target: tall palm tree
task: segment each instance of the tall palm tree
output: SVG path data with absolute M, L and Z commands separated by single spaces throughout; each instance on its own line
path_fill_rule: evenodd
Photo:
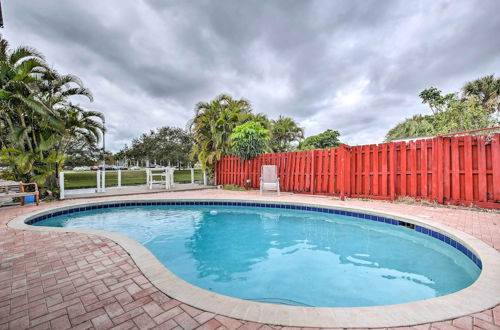
M 12 144 L 24 150 L 25 146 L 29 151 L 33 152 L 35 147 L 28 135 L 29 131 L 30 120 L 37 116 L 41 116 L 47 119 L 53 124 L 59 124 L 53 112 L 47 107 L 36 99 L 35 95 L 38 88 L 39 77 L 46 69 L 46 67 L 43 56 L 34 49 L 27 47 L 21 47 L 11 50 L 7 41 L 0 36 L 0 119 L 3 123 L 3 129 L 8 129 L 9 132 L 8 137 Z M 8 135 L 4 131 L 2 135 Z
M 103 132 L 105 132 L 105 128 L 103 124 L 104 120 L 104 115 L 100 112 L 82 109 L 80 106 L 69 104 L 67 108 L 59 110 L 61 118 L 63 119 L 65 126 L 65 133 L 57 146 L 57 150 L 66 153 L 71 141 L 75 139 L 82 139 L 89 145 L 96 145 L 99 141 Z
M 27 47 L 10 48 L 8 42 L 0 36 L 0 134 L 2 138 L 0 155 L 3 161 L 10 163 L 11 176 L 18 180 L 35 180 L 41 185 L 46 183 L 53 188 L 57 182 L 55 178 L 58 166 L 62 166 L 65 157 L 63 153 L 71 139 L 83 138 L 89 143 L 95 143 L 104 129 L 102 125 L 97 119 L 103 119 L 102 114 L 94 111 L 87 111 L 71 103 L 71 96 L 85 96 L 92 101 L 92 96 L 89 90 L 85 88 L 77 77 L 70 75 L 60 75 L 45 64 L 43 55 L 31 48 Z
M 270 136 L 271 137 L 270 144 L 270 149 L 274 152 L 283 152 L 290 151 L 293 147 L 292 143 L 296 142 L 300 142 L 304 137 L 304 132 L 303 128 L 298 125 L 292 118 L 279 115 L 279 119 L 271 121 Z
M 193 158 L 196 157 L 204 169 L 210 168 L 222 156 L 230 153 L 230 135 L 235 127 L 252 119 L 252 110 L 251 105 L 248 100 L 242 99 L 236 100 L 226 94 L 221 94 L 213 100 L 209 102 L 200 102 L 195 107 L 195 117 L 188 123 L 188 127 L 192 134 L 195 142 L 191 154 Z
M 493 75 L 488 75 L 466 83 L 462 88 L 463 94 L 467 97 L 477 97 L 481 105 L 491 113 L 500 111 L 500 78 L 497 78 Z

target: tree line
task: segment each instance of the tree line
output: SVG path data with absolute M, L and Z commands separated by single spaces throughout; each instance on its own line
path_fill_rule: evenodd
M 419 95 L 423 103 L 429 106 L 432 114 L 428 115 L 418 114 L 410 118 L 406 119 L 388 131 L 385 140 L 390 141 L 398 138 L 402 138 L 424 136 L 431 136 L 464 131 L 493 127 L 500 125 L 499 119 L 500 113 L 500 78 L 497 78 L 493 75 L 488 75 L 466 83 L 465 83 L 460 91 L 443 95 L 442 91 L 434 87 L 423 90 Z
M 211 169 L 217 160 L 224 155 L 236 155 L 244 159 L 255 157 L 258 153 L 271 152 L 285 152 L 295 150 L 303 150 L 333 147 L 340 145 L 339 137 L 340 133 L 332 130 L 328 130 L 316 136 L 312 136 L 304 139 L 304 130 L 294 119 L 284 116 L 280 116 L 276 119 L 271 119 L 263 113 L 254 113 L 250 102 L 245 99 L 235 99 L 226 94 L 222 94 L 207 102 L 199 102 L 194 108 L 195 116 L 188 122 L 185 130 L 173 127 L 162 127 L 144 134 L 132 141 L 131 146 L 126 146 L 115 155 L 119 159 L 126 159 L 133 162 L 147 160 L 156 164 L 185 166 L 199 163 L 203 169 Z

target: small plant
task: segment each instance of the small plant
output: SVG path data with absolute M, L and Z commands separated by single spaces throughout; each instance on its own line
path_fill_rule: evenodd
M 247 189 L 246 188 L 234 185 L 226 185 L 222 188 L 225 190 L 240 191 L 247 191 Z

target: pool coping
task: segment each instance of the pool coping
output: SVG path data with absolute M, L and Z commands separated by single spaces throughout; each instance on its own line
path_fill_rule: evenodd
M 270 200 L 259 200 L 188 198 L 178 199 L 158 198 L 157 199 L 123 200 L 111 200 L 95 202 L 84 202 L 62 207 L 56 206 L 17 217 L 8 222 L 9 227 L 22 230 L 65 232 L 72 232 L 105 237 L 114 241 L 127 251 L 143 274 L 161 291 L 179 301 L 200 309 L 222 315 L 249 321 L 287 326 L 315 327 L 385 327 L 406 326 L 439 321 L 460 317 L 482 311 L 496 306 L 500 300 L 500 253 L 482 241 L 458 230 L 441 224 L 395 213 L 378 212 L 362 208 L 353 208 L 316 203 L 305 203 Z M 116 203 L 144 203 L 161 201 L 204 201 L 240 203 L 255 202 L 261 204 L 293 205 L 356 212 L 403 221 L 408 223 L 425 227 L 452 238 L 463 245 L 482 260 L 482 271 L 478 279 L 470 286 L 452 294 L 430 299 L 394 305 L 366 307 L 311 307 L 289 306 L 249 301 L 222 295 L 208 291 L 188 283 L 173 274 L 145 247 L 133 239 L 121 234 L 92 229 L 31 226 L 24 222 L 41 215 L 72 209 L 85 205 L 104 205 Z

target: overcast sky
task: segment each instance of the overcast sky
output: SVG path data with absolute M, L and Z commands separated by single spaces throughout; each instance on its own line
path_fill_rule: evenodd
M 44 53 L 49 63 L 60 72 L 76 74 L 94 94 L 95 101 L 88 105 L 83 99 L 78 102 L 106 114 L 108 128 L 107 145 L 116 152 L 133 138 L 150 129 L 166 125 L 184 127 L 198 101 L 207 101 L 222 93 L 228 93 L 236 98 L 244 97 L 251 101 L 254 111 L 267 114 L 272 118 L 284 115 L 294 117 L 305 129 L 306 135 L 313 135 L 329 128 L 341 131 L 341 139 L 349 144 L 381 143 L 387 130 L 405 118 L 417 113 L 430 113 L 417 96 L 421 90 L 433 86 L 448 92 L 458 91 L 464 82 L 488 74 L 500 74 L 500 0 L 464 1 L 351 1 L 291 1 L 249 1 L 83 0 L 3 0 L 2 4 L 5 27 L 2 32 L 12 46 L 29 45 Z

